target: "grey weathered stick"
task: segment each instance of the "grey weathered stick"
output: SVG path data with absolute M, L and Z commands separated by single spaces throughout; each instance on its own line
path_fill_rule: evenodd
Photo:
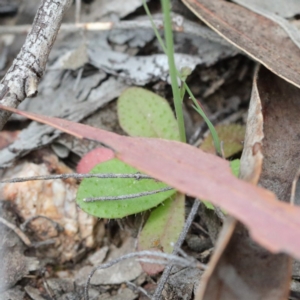
M 34 19 L 32 28 L 27 36 L 26 40 L 18 55 L 2 80 L 0 86 L 0 95 L 6 94 L 0 102 L 0 103 L 6 106 L 16 107 L 26 98 L 36 96 L 38 84 L 43 75 L 50 52 L 60 27 L 64 13 L 71 3 L 71 0 L 42 0 Z M 7 121 L 11 113 L 1 110 L 0 113 L 0 131 Z
M 151 295 L 144 289 L 129 281 L 127 281 L 125 282 L 127 286 L 132 287 L 136 290 L 142 293 L 149 299 L 151 299 Z

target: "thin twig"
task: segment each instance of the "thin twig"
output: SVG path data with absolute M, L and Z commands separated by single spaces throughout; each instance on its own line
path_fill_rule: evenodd
M 81 67 L 78 71 L 78 72 L 73 88 L 74 93 L 77 89 L 79 84 L 79 83 L 82 78 L 83 70 L 84 72 L 84 67 Z
M 17 226 L 11 223 L 5 219 L 1 217 L 0 218 L 0 222 L 7 227 L 14 231 L 18 236 L 24 243 L 26 245 L 29 247 L 32 247 L 31 241 L 29 239 Z
M 188 258 L 188 255 L 183 249 L 179 248 L 178 251 L 178 255 L 179 253 L 182 257 L 187 258 Z
M 88 202 L 103 201 L 107 201 L 122 200 L 131 199 L 135 198 L 142 197 L 154 194 L 168 191 L 174 189 L 171 187 L 167 187 L 156 190 L 155 190 L 143 192 L 132 194 L 117 196 L 112 196 L 96 197 L 84 198 L 83 201 Z
M 43 285 L 51 300 L 56 300 L 57 298 L 53 290 L 49 285 L 46 278 L 44 276 L 42 277 Z
M 126 281 L 126 285 L 130 287 L 132 287 L 136 290 L 140 292 L 150 299 L 151 299 L 151 296 L 144 288 L 140 287 L 133 283 L 129 281 Z
M 150 264 L 167 265 L 168 265 L 169 262 L 165 260 L 154 259 L 148 258 L 138 258 L 137 261 L 144 263 Z M 188 263 L 190 264 L 183 266 L 185 265 L 180 265 L 183 267 L 188 267 L 192 264 Z
M 297 184 L 299 180 L 300 174 L 300 167 L 297 171 L 292 183 L 291 195 L 290 199 L 290 203 L 291 205 L 295 205 L 296 197 Z
M 141 215 L 141 220 L 138 230 L 136 237 L 137 235 L 137 237 L 141 235 L 140 234 L 142 230 L 145 223 L 145 215 L 143 212 Z M 136 251 L 138 247 L 138 243 L 139 241 L 140 240 L 136 239 L 134 247 L 135 252 Z
M 65 32 L 75 33 L 83 30 L 86 31 L 106 31 L 114 29 L 119 29 L 124 30 L 140 28 L 148 29 L 152 29 L 152 25 L 150 20 L 127 20 L 125 21 L 120 21 L 115 23 L 111 22 L 78 23 L 63 23 L 61 26 L 60 31 Z M 182 32 L 190 34 L 210 40 L 230 47 L 230 44 L 220 37 L 215 33 L 211 30 L 194 22 L 190 21 L 179 15 L 173 14 L 172 17 L 172 27 L 173 31 L 178 32 Z M 32 26 L 30 25 L 18 25 L 14 26 L 0 26 L 0 35 L 7 34 L 27 34 L 31 30 Z M 162 29 L 164 28 L 163 19 L 161 14 L 157 14 L 155 19 L 153 21 L 156 27 L 157 28 Z
M 213 205 L 214 206 L 214 210 L 216 214 L 223 223 L 225 220 L 225 215 L 221 209 L 220 207 Z
M 174 247 L 173 251 L 173 255 L 176 255 L 181 247 L 184 241 L 190 227 L 196 215 L 201 202 L 197 199 L 195 199 L 192 208 L 186 221 L 183 229 Z M 159 281 L 156 289 L 153 295 L 152 299 L 155 300 L 159 300 L 163 290 L 164 286 L 167 281 L 170 274 L 173 266 L 173 262 L 171 261 L 169 265 L 165 268 L 161 277 Z
M 208 236 L 209 236 L 209 232 L 206 230 L 199 224 L 195 222 L 193 222 L 193 225 L 196 227 Z
M 39 218 L 43 218 L 47 220 L 53 224 L 55 228 L 58 232 L 62 232 L 64 229 L 60 224 L 46 216 L 40 215 L 36 215 L 29 218 L 23 223 L 22 223 L 20 227 L 22 231 L 25 231 L 28 224 L 34 220 L 38 219 Z
M 37 248 L 43 247 L 51 245 L 53 245 L 57 242 L 53 239 L 48 239 L 48 240 L 36 242 L 32 243 L 32 247 Z
M 76 0 L 75 5 L 75 21 L 77 25 L 80 21 L 81 7 L 81 0 Z
M 23 177 L 8 179 L 1 180 L 0 183 L 13 183 L 30 181 L 41 180 L 65 179 L 72 178 L 78 179 L 89 178 L 99 178 L 104 179 L 111 178 L 109 179 L 118 178 L 125 178 L 130 179 L 130 178 L 138 180 L 145 179 L 151 179 L 156 180 L 150 176 L 143 174 L 138 173 L 132 174 L 114 174 L 110 173 L 104 174 L 82 174 L 72 173 L 70 174 L 46 175 L 27 177 Z
M 148 256 L 152 257 L 155 256 L 157 257 L 166 259 L 175 263 L 179 265 L 187 266 L 197 268 L 205 269 L 206 267 L 205 265 L 198 262 L 196 265 L 194 261 L 191 261 L 184 258 L 171 254 L 164 253 L 155 251 L 141 251 L 139 252 L 129 253 L 109 262 L 96 267 L 91 271 L 86 282 L 85 287 L 85 300 L 89 300 L 88 291 L 88 287 L 89 289 L 90 282 L 94 274 L 97 270 L 105 269 L 110 267 L 124 260 L 136 257 L 141 257 Z M 157 261 L 154 263 L 157 264 Z
M 206 269 L 206 266 L 200 263 L 195 259 L 191 257 L 189 258 L 187 257 L 183 258 L 187 260 L 186 261 L 184 264 L 183 262 L 179 264 L 178 263 L 176 263 L 182 267 L 193 267 L 197 266 L 201 269 Z M 145 263 L 152 264 L 168 265 L 171 262 L 162 259 L 160 260 L 152 258 L 147 258 L 147 257 L 145 258 L 137 258 L 137 261 Z

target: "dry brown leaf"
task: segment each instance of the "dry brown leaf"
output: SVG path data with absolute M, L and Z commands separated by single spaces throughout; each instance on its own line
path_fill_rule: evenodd
M 222 0 L 183 0 L 184 3 L 204 22 L 228 41 L 243 51 L 254 59 L 258 61 L 282 78 L 295 85 L 300 87 L 300 50 L 291 40 L 284 30 L 276 23 L 239 5 Z
M 296 138 L 300 133 L 300 121 L 298 117 L 300 109 L 300 104 L 298 100 L 300 96 L 300 90 L 274 74 L 262 66 L 256 73 L 254 80 L 247 124 L 245 147 L 241 161 L 241 177 L 271 190 L 281 199 L 288 202 L 291 196 L 292 184 L 299 171 L 300 159 L 299 149 L 300 145 L 300 140 Z M 225 227 L 223 231 L 231 237 L 227 244 L 221 239 L 211 261 L 210 266 L 198 291 L 197 300 L 229 300 L 257 299 L 276 300 L 287 299 L 290 284 L 292 260 L 288 256 L 283 254 L 275 255 L 263 249 L 251 240 L 244 226 L 240 222 L 234 230 Z
M 101 142 L 113 149 L 118 158 L 155 178 L 164 182 L 184 193 L 201 199 L 205 199 L 222 208 L 247 226 L 253 239 L 272 252 L 285 252 L 300 259 L 300 209 L 278 201 L 273 193 L 261 188 L 235 178 L 231 173 L 228 162 L 222 159 L 204 152 L 189 145 L 178 142 L 152 138 L 135 138 L 122 136 L 89 126 L 60 119 L 20 111 L 0 105 L 0 109 L 8 110 L 49 125 L 80 138 L 85 138 Z

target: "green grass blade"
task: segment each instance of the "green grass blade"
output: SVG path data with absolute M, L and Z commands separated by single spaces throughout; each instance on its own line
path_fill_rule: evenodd
M 166 55 L 167 55 L 167 49 L 164 43 L 162 38 L 161 38 L 160 34 L 157 29 L 153 19 L 150 11 L 148 5 L 147 6 L 146 0 L 142 0 L 143 4 L 143 6 L 147 15 L 148 16 L 152 26 L 152 28 L 161 47 Z
M 178 85 L 177 70 L 175 65 L 174 52 L 173 35 L 171 17 L 171 13 L 170 15 L 171 8 L 169 0 L 162 0 L 162 6 L 164 17 L 164 28 L 167 51 L 168 60 L 169 66 L 169 70 L 174 101 L 175 110 L 179 129 L 181 141 L 186 143 L 186 137 L 184 121 L 183 114 L 182 104 L 179 87 Z
M 185 81 L 186 77 L 177 70 L 174 62 L 175 72 L 175 88 L 176 90 L 174 95 L 174 89 L 173 84 L 172 77 L 171 77 L 175 108 L 177 118 L 178 120 L 178 116 L 176 108 L 176 104 L 175 95 L 178 91 L 179 96 L 176 96 L 180 98 L 182 103 L 185 92 L 189 92 L 188 93 L 194 103 L 195 107 L 194 107 L 197 112 L 202 116 L 208 127 L 212 135 L 216 151 L 218 155 L 222 156 L 221 146 L 219 138 L 217 133 L 213 125 L 208 118 L 198 103 Z M 167 41 L 167 35 L 169 40 L 171 36 L 172 48 L 172 52 L 168 47 L 168 42 L 166 47 L 155 25 L 150 11 L 146 2 L 146 0 L 142 0 L 144 8 L 149 18 L 153 28 L 155 34 L 165 54 L 169 57 L 169 51 L 171 52 L 170 54 L 174 59 L 173 38 L 173 34 L 171 26 L 170 8 L 170 4 L 169 0 L 162 0 L 163 10 L 164 14 L 165 34 Z M 179 77 L 182 82 L 182 86 L 180 90 L 179 90 L 176 76 Z M 183 115 L 182 110 L 182 106 L 177 104 L 177 109 L 181 109 L 181 115 Z M 170 66 L 170 73 L 174 71 Z M 166 20 L 165 10 L 167 15 L 167 19 Z M 172 34 L 168 34 L 169 31 Z M 178 128 L 180 129 L 181 124 Z

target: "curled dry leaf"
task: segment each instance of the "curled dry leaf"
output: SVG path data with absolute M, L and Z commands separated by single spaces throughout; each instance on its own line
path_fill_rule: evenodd
M 272 192 L 235 178 L 231 173 L 228 162 L 222 159 L 204 152 L 189 145 L 178 142 L 152 138 L 136 138 L 121 136 L 117 134 L 70 121 L 25 112 L 0 105 L 1 109 L 8 110 L 49 125 L 80 138 L 86 138 L 100 142 L 114 149 L 117 158 L 158 179 L 184 193 L 201 199 L 205 199 L 220 207 L 246 225 L 253 239 L 272 252 L 285 252 L 300 259 L 300 209 L 278 201 Z
M 298 100 L 300 96 L 300 90 L 274 74 L 262 66 L 256 73 L 254 80 L 247 124 L 247 130 L 244 151 L 241 160 L 241 170 L 240 177 L 271 190 L 281 199 L 288 202 L 290 199 L 293 181 L 299 171 L 300 159 L 299 149 L 300 141 L 296 138 L 300 133 L 300 121 L 298 117 L 300 110 L 300 104 Z M 258 246 L 249 236 L 247 230 L 239 222 L 235 228 L 225 226 L 223 230 L 227 235 L 226 241 L 219 240 L 219 244 L 211 261 L 209 271 L 205 273 L 203 281 L 198 291 L 197 300 L 256 299 L 279 300 L 288 298 L 291 274 L 291 265 L 292 261 L 289 256 L 282 254 L 275 255 Z
M 221 0 L 182 0 L 186 5 L 204 22 L 228 41 L 265 66 L 279 76 L 300 88 L 300 50 L 291 40 L 287 34 L 277 23 L 236 4 Z

